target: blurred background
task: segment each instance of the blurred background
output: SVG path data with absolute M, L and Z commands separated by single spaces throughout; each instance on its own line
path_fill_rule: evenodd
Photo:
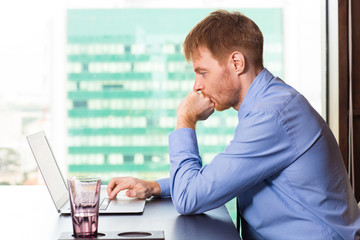
M 239 10 L 257 23 L 264 35 L 264 66 L 302 93 L 322 116 L 326 119 L 325 64 L 325 0 L 241 0 L 233 1 L 221 0 L 191 1 L 107 0 L 97 1 L 14 0 L 1 3 L 0 16 L 0 185 L 44 184 L 26 140 L 26 136 L 41 130 L 45 131 L 64 177 L 76 175 L 99 175 L 105 185 L 112 177 L 129 175 L 147 179 L 167 178 L 169 169 L 168 136 L 175 127 L 177 105 L 192 88 L 195 76 L 191 64 L 186 63 L 182 50 L 183 40 L 194 25 L 215 9 Z M 199 124 L 197 129 L 200 152 L 205 165 L 231 141 L 237 122 L 237 112 L 232 109 L 213 114 L 208 120 Z M 233 218 L 236 214 L 233 200 L 227 206 Z

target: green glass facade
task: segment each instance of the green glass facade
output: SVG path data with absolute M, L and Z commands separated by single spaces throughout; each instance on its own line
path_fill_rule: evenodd
M 104 185 L 114 176 L 128 175 L 151 179 L 156 179 L 168 176 L 169 167 L 168 146 L 168 135 L 173 131 L 176 121 L 176 109 L 181 100 L 192 88 L 195 76 L 191 65 L 186 62 L 182 52 L 182 42 L 193 26 L 213 10 L 211 9 L 74 9 L 67 11 L 67 127 L 68 155 L 67 159 L 69 175 L 93 174 L 101 177 Z M 239 9 L 258 24 L 264 35 L 265 42 L 264 55 L 264 64 L 276 75 L 283 76 L 283 44 L 282 9 Z M 200 153 L 206 164 L 218 153 L 222 151 L 231 140 L 237 123 L 237 112 L 233 110 L 214 113 L 207 121 L 199 123 L 197 130 Z

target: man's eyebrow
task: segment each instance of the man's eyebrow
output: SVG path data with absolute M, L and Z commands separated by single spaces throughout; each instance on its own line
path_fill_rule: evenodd
M 201 71 L 205 71 L 208 69 L 201 67 L 196 67 L 195 69 L 194 67 L 194 72 L 196 72 L 196 73 Z

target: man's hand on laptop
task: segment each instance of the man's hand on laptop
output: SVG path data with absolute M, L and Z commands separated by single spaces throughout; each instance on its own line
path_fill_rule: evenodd
M 129 197 L 137 198 L 142 199 L 148 198 L 152 196 L 159 196 L 161 192 L 161 190 L 159 184 L 155 181 L 144 180 L 136 178 L 130 177 L 116 177 L 111 180 L 108 185 L 107 188 L 108 195 L 110 200 L 116 197 L 119 192 L 123 190 L 127 190 L 125 194 Z

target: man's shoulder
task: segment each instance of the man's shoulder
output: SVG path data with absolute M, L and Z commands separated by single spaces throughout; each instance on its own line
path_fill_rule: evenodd
M 252 107 L 250 111 L 255 112 L 260 112 L 277 115 L 295 98 L 300 95 L 296 90 L 279 79 L 275 79 L 270 81 L 266 87 L 260 92 L 258 94 L 257 98 Z

